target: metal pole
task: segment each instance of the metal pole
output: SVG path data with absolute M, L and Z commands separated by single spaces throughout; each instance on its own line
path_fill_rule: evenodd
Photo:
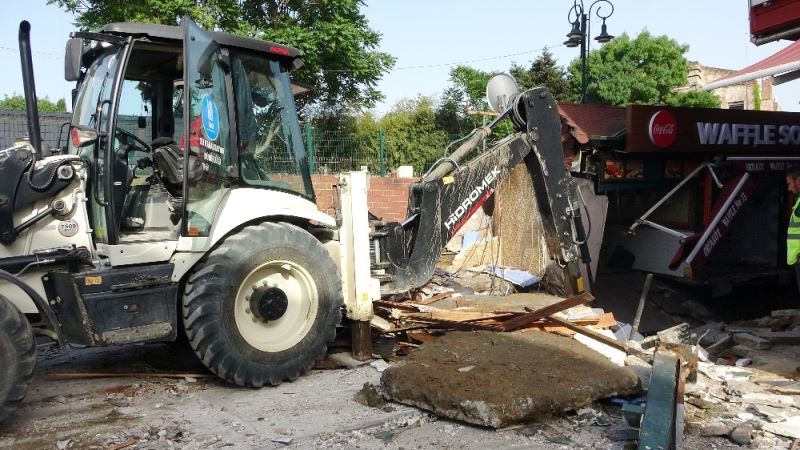
M 646 300 L 648 296 L 653 276 L 653 273 L 648 273 L 646 278 L 642 292 L 640 297 L 635 316 L 633 320 L 632 326 L 632 330 L 631 334 L 638 332 L 638 329 L 645 304 Z
M 581 103 L 586 104 L 586 97 L 588 80 L 587 79 L 587 28 L 587 16 L 584 12 L 582 7 L 580 16 L 581 22 L 581 31 L 583 35 L 581 42 L 581 69 L 582 73 L 581 84 Z
M 308 161 L 309 169 L 310 174 L 314 174 L 316 169 L 315 165 L 314 150 L 314 138 L 313 127 L 311 123 L 307 122 L 305 126 L 306 142 L 306 152 Z
M 379 131 L 379 169 L 381 178 L 386 176 L 385 151 L 385 140 L 384 129 L 381 128 Z

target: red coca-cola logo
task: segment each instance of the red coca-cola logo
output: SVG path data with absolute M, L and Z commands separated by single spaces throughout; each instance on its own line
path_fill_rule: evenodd
M 653 145 L 660 148 L 666 148 L 672 145 L 675 141 L 677 137 L 677 121 L 671 112 L 664 110 L 660 110 L 651 117 L 649 124 L 649 138 Z

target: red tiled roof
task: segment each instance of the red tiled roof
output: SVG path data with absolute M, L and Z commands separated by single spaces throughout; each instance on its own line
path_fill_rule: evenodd
M 705 90 L 712 90 L 734 84 L 740 83 L 767 76 L 774 75 L 794 70 L 800 69 L 800 40 L 798 40 L 772 55 L 766 58 L 740 70 L 706 84 L 703 88 Z
M 567 119 L 567 123 L 571 126 L 575 124 L 579 131 L 590 137 L 599 136 L 613 136 L 618 134 L 626 129 L 626 108 L 613 106 L 582 104 L 567 104 L 563 103 L 558 105 L 561 115 Z

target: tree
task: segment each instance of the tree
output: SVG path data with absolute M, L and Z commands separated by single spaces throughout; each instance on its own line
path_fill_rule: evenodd
M 613 105 L 666 103 L 674 88 L 686 85 L 689 65 L 684 55 L 689 47 L 665 36 L 654 37 L 648 31 L 643 31 L 633 40 L 626 34 L 621 35 L 599 49 L 591 52 L 587 61 L 588 75 L 587 102 Z M 581 83 L 580 59 L 576 59 L 569 65 L 569 70 L 572 75 L 571 82 L 573 93 L 579 95 Z
M 384 97 L 376 88 L 381 77 L 393 67 L 396 59 L 388 53 L 377 51 L 382 36 L 371 28 L 359 8 L 364 4 L 363 0 L 318 0 L 311 2 L 300 0 L 156 0 L 121 1 L 116 0 L 47 0 L 78 16 L 75 24 L 84 29 L 97 29 L 106 23 L 125 21 L 177 25 L 183 15 L 188 15 L 204 27 L 278 42 L 295 47 L 303 52 L 304 65 L 294 75 L 296 80 L 313 86 L 312 93 L 298 100 L 300 107 L 315 103 L 321 113 L 370 108 Z
M 681 107 L 720 108 L 720 98 L 710 92 L 700 91 L 686 91 L 688 92 L 674 93 L 668 95 L 665 103 L 670 106 Z
M 562 67 L 557 65 L 556 60 L 546 47 L 540 55 L 532 62 L 530 67 L 526 68 L 513 62 L 509 72 L 516 80 L 521 90 L 525 90 L 540 86 L 547 87 L 553 96 L 557 101 L 568 101 L 571 97 L 571 88 L 570 83 L 567 77 L 567 71 Z
M 414 99 L 406 99 L 397 103 L 390 112 L 384 115 L 378 122 L 379 127 L 384 128 L 389 168 L 404 165 L 412 165 L 417 173 L 421 173 L 437 159 L 442 156 L 448 142 L 448 137 L 445 131 L 437 127 L 432 99 L 428 97 L 418 97 Z
M 60 99 L 54 103 L 47 97 L 43 98 L 37 100 L 37 107 L 39 112 L 66 112 L 66 105 L 64 99 Z M 18 94 L 11 95 L 13 96 L 4 95 L 4 98 L 0 102 L 0 109 L 25 110 L 26 108 L 26 102 L 24 97 Z
M 450 70 L 450 80 L 454 89 L 459 93 L 466 103 L 468 108 L 480 111 L 484 111 L 488 110 L 488 105 L 485 98 L 487 84 L 492 75 L 491 73 L 483 71 L 466 66 L 457 66 Z
M 472 130 L 474 126 L 466 114 L 464 108 L 466 101 L 464 92 L 456 86 L 451 86 L 445 89 L 441 97 L 440 102 L 434 113 L 434 117 L 437 127 L 441 129 L 450 136 L 462 135 Z

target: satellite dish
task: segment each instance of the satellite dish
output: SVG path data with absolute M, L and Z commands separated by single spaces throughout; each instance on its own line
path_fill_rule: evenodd
M 492 76 L 487 85 L 486 91 L 487 101 L 492 112 L 501 113 L 506 109 L 513 98 L 519 91 L 518 85 L 515 80 L 511 75 L 503 73 L 499 73 Z

